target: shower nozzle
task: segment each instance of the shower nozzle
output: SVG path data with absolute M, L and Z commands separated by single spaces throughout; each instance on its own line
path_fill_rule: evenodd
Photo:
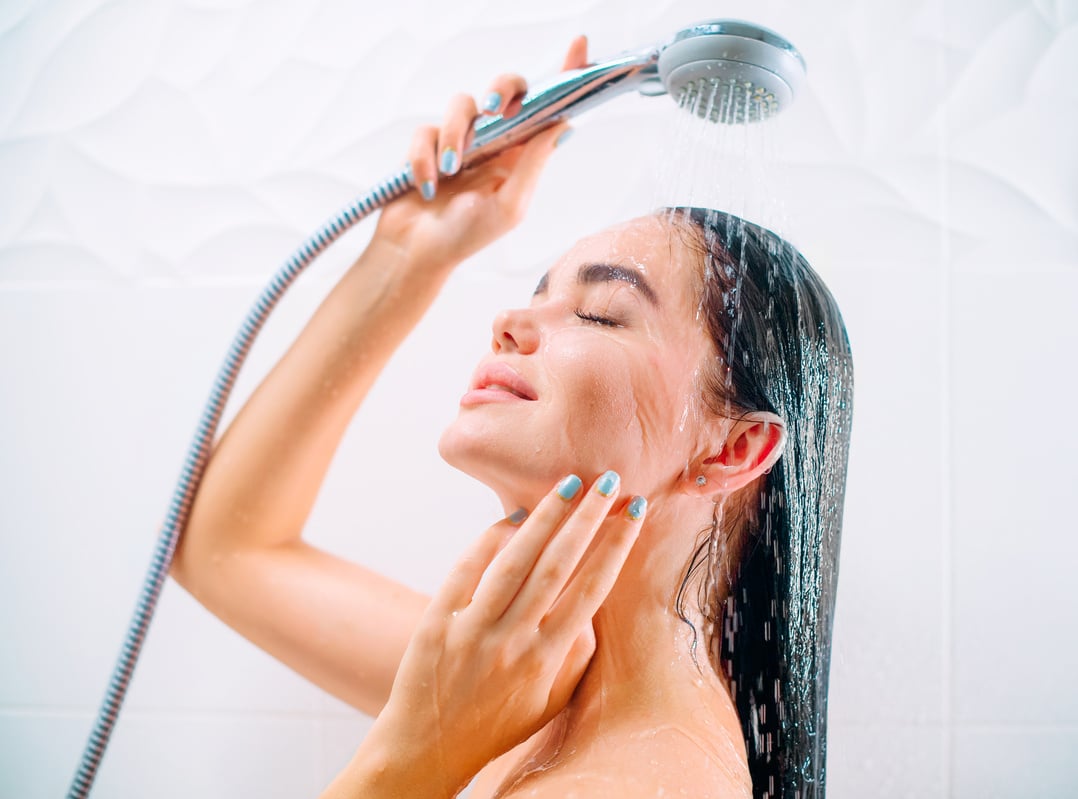
M 802 56 L 788 41 L 766 28 L 737 20 L 710 20 L 681 30 L 668 43 L 628 52 L 601 63 L 563 73 L 549 83 L 532 89 L 522 100 L 520 110 L 514 116 L 486 118 L 476 123 L 474 140 L 464 155 L 464 166 L 474 165 L 552 125 L 631 90 L 650 96 L 668 94 L 681 106 L 712 122 L 743 123 L 765 120 L 788 106 L 804 78 L 805 66 Z
M 658 61 L 658 74 L 667 92 L 682 105 L 691 108 L 699 115 L 713 122 L 742 123 L 765 119 L 783 109 L 791 102 L 805 76 L 805 60 L 792 44 L 776 33 L 760 26 L 735 20 L 716 20 L 698 24 L 682 30 L 661 50 Z

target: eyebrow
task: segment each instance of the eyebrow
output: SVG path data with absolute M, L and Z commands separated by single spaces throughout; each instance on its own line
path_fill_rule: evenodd
M 622 265 L 602 263 L 588 263 L 581 266 L 577 275 L 577 282 L 585 285 L 619 281 L 627 283 L 639 291 L 654 307 L 660 307 L 657 294 L 640 271 L 632 267 Z M 549 281 L 549 272 L 540 279 L 533 295 L 538 295 L 543 293 L 547 290 Z

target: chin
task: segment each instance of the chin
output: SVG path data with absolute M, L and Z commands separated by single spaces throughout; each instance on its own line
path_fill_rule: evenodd
M 491 441 L 481 436 L 457 419 L 444 430 L 438 442 L 438 453 L 447 464 L 485 484 L 497 493 L 503 500 L 506 487 L 502 484 L 508 471 L 498 454 L 499 447 L 493 446 Z
M 507 508 L 532 507 L 564 475 L 555 468 L 543 464 L 531 447 L 523 446 L 517 436 L 511 440 L 506 436 L 472 424 L 470 420 L 458 417 L 444 431 L 438 442 L 439 454 L 447 464 L 472 477 L 491 488 Z

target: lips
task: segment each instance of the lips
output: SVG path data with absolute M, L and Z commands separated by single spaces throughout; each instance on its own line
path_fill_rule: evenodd
M 490 399 L 509 399 L 514 398 L 527 401 L 534 401 L 538 398 L 537 393 L 530 383 L 514 369 L 504 362 L 497 361 L 484 364 L 477 369 L 465 398 L 479 399 L 484 396 Z M 499 398 L 499 394 L 506 396 Z

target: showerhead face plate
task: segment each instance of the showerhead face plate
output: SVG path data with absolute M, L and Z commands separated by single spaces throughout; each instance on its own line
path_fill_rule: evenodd
M 660 54 L 658 64 L 659 75 L 668 93 L 681 105 L 709 121 L 735 124 L 765 120 L 789 105 L 804 79 L 805 65 L 803 57 L 788 41 L 772 31 L 754 24 L 733 20 L 717 20 L 696 25 L 679 32 Z

